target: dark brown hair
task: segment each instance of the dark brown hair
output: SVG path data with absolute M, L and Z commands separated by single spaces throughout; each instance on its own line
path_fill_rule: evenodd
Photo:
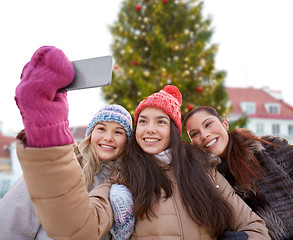
M 227 203 L 219 193 L 211 179 L 207 171 L 208 161 L 206 160 L 207 154 L 202 152 L 200 149 L 190 144 L 184 143 L 181 139 L 179 131 L 171 119 L 171 130 L 169 148 L 171 152 L 172 160 L 170 167 L 173 168 L 175 177 L 179 190 L 183 204 L 189 216 L 198 224 L 207 228 L 213 237 L 221 235 L 226 227 L 230 225 L 230 221 L 232 212 L 231 206 Z M 123 176 L 123 183 L 129 188 L 133 195 L 134 201 L 134 210 L 137 218 L 141 219 L 145 217 L 149 218 L 151 215 L 155 216 L 154 209 L 154 205 L 158 203 L 161 197 L 161 190 L 164 190 L 164 198 L 172 197 L 173 191 L 172 183 L 166 173 L 167 168 L 166 165 L 162 165 L 156 157 L 143 151 L 138 144 L 135 137 L 136 127 L 127 148 L 127 152 L 123 157 L 121 167 L 121 176 Z
M 236 129 L 228 132 L 229 138 L 229 142 L 226 149 L 226 159 L 229 169 L 231 173 L 244 190 L 251 190 L 250 188 L 256 190 L 255 181 L 257 179 L 263 179 L 263 174 L 259 162 L 251 152 L 249 147 L 256 141 L 272 145 L 272 144 L 254 135 L 250 130 L 246 129 Z M 186 124 L 187 120 L 197 112 L 204 111 L 218 118 L 222 123 L 224 120 L 213 107 L 207 106 L 200 106 L 195 108 L 187 114 L 184 120 L 184 127 Z

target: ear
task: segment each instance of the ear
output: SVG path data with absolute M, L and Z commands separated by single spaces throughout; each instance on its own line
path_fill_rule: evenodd
M 223 125 L 227 132 L 229 129 L 229 124 L 227 119 L 225 118 L 223 122 Z

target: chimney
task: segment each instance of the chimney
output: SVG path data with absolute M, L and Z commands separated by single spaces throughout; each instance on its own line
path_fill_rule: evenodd
M 262 89 L 273 97 L 279 100 L 282 100 L 283 99 L 282 95 L 282 91 L 274 90 L 270 90 L 270 88 L 268 87 L 263 87 Z

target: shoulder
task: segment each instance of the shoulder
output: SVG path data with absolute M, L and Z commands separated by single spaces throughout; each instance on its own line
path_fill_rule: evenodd
M 286 147 L 286 146 L 290 146 L 290 143 L 284 138 L 278 137 L 280 136 L 272 135 L 265 135 L 260 138 L 262 139 L 273 144 Z
M 276 156 L 276 157 L 281 154 L 285 153 L 289 151 L 291 152 L 293 149 L 293 145 L 292 145 L 285 139 L 278 136 L 270 135 L 265 135 L 267 136 L 262 136 L 261 139 L 268 142 L 270 144 L 262 143 L 262 144 L 265 150 L 270 154 L 272 154 L 272 156 Z

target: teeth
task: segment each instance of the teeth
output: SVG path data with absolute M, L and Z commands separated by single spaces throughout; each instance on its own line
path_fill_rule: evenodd
M 207 148 L 213 144 L 218 140 L 216 139 L 213 140 L 206 145 L 205 147 Z
M 148 142 L 154 142 L 159 140 L 156 139 L 152 139 L 146 138 L 145 141 Z
M 113 149 L 113 147 L 105 145 L 101 145 L 101 147 L 109 149 Z

